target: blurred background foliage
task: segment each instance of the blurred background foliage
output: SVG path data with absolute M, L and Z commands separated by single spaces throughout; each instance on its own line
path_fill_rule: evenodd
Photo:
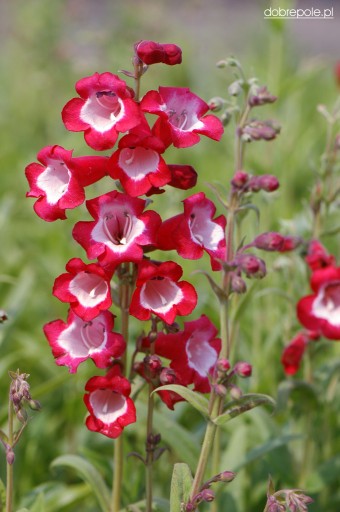
M 97 506 L 90 489 L 73 471 L 50 469 L 51 460 L 65 452 L 88 457 L 110 482 L 112 441 L 87 431 L 84 425 L 85 409 L 82 400 L 84 382 L 98 371 L 89 363 L 81 366 L 76 375 L 69 375 L 67 369 L 56 366 L 41 327 L 50 320 L 66 317 L 66 306 L 50 295 L 54 279 L 64 271 L 65 264 L 72 256 L 86 257 L 71 237 L 73 222 L 86 216 L 85 207 L 68 213 L 68 221 L 47 224 L 33 213 L 32 200 L 24 198 L 27 190 L 24 168 L 44 145 L 57 144 L 74 151 L 74 156 L 90 154 L 81 135 L 65 131 L 59 111 L 74 94 L 74 83 L 81 77 L 97 72 L 131 69 L 132 44 L 141 39 L 176 43 L 183 48 L 183 65 L 172 68 L 159 65 L 150 69 L 142 83 L 143 91 L 163 85 L 187 86 L 207 101 L 214 96 L 226 96 L 227 85 L 234 79 L 230 71 L 216 69 L 216 62 L 233 54 L 241 61 L 248 76 L 257 76 L 280 100 L 260 110 L 259 115 L 277 119 L 283 131 L 273 143 L 252 143 L 247 150 L 247 172 L 276 174 L 282 184 L 277 194 L 257 196 L 255 201 L 261 212 L 259 225 L 251 212 L 243 222 L 247 240 L 259 231 L 280 229 L 291 234 L 311 235 L 306 205 L 325 144 L 326 123 L 316 109 L 319 103 L 332 107 L 339 93 L 333 72 L 338 53 L 339 18 L 331 21 L 296 21 L 288 22 L 263 20 L 263 10 L 270 2 L 211 0 L 127 0 L 121 1 L 99 0 L 0 0 L 1 53 L 0 58 L 0 214 L 1 236 L 0 307 L 7 312 L 8 321 L 0 327 L 0 428 L 6 428 L 8 371 L 19 369 L 30 374 L 32 397 L 40 400 L 44 409 L 33 417 L 16 451 L 15 475 L 17 504 L 30 506 L 38 496 L 43 511 L 93 511 Z M 240 300 L 237 359 L 249 360 L 254 366 L 253 378 L 243 388 L 277 397 L 280 388 L 280 411 L 273 417 L 265 410 L 254 410 L 224 427 L 221 469 L 240 471 L 234 483 L 219 490 L 220 511 L 247 512 L 263 510 L 268 474 L 272 475 L 277 488 L 302 486 L 316 499 L 311 511 L 339 512 L 340 506 L 340 475 L 339 396 L 335 389 L 339 370 L 339 344 L 323 341 L 316 347 L 318 368 L 314 386 L 298 385 L 304 374 L 286 381 L 280 363 L 281 350 L 298 329 L 295 313 L 295 301 L 309 290 L 307 273 L 299 253 L 282 258 L 270 255 L 267 260 L 270 275 L 262 282 L 250 283 L 248 295 Z M 173 413 L 160 404 L 155 421 L 169 449 L 157 464 L 156 495 L 168 497 L 173 462 L 184 459 L 194 470 L 203 431 L 201 417 L 181 403 Z M 170 149 L 165 156 L 169 163 L 190 163 L 199 172 L 198 189 L 214 198 L 206 182 L 221 182 L 227 187 L 233 171 L 233 127 L 228 127 L 220 145 L 206 138 L 198 145 L 182 151 Z M 208 260 L 184 263 L 186 275 L 199 289 L 199 304 L 194 317 L 204 312 L 218 323 L 218 307 L 203 276 L 189 274 L 197 268 L 209 269 Z M 143 497 L 143 469 L 136 460 L 127 459 L 124 501 L 137 501 Z M 143 450 L 145 406 L 139 405 L 139 423 L 129 428 L 125 439 L 127 450 Z M 164 219 L 177 212 L 184 194 L 174 189 L 154 201 Z M 340 239 L 333 236 L 322 240 L 329 250 L 337 253 Z M 0 478 L 5 479 L 5 456 L 0 452 Z M 92 198 L 110 183 L 105 182 L 90 189 Z M 132 338 L 138 335 L 137 326 L 132 328 Z M 281 6 L 294 4 L 282 1 Z

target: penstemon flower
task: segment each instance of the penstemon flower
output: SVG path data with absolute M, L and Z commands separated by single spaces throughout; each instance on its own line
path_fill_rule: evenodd
M 101 267 L 95 263 L 89 264 L 85 264 L 80 258 L 73 258 L 67 263 L 66 268 L 67 272 L 56 278 L 53 288 L 53 293 L 57 298 L 63 302 L 69 302 L 72 311 L 85 321 L 89 321 L 99 315 L 100 311 L 108 309 L 112 304 L 110 289 L 110 281 L 112 274 L 107 272 Z
M 125 132 L 137 125 L 141 122 L 141 114 L 137 104 L 133 99 L 134 94 L 131 88 L 127 87 L 126 83 L 116 75 L 107 72 L 102 74 L 96 73 L 91 76 L 82 79 L 77 82 L 75 87 L 80 97 L 71 99 L 64 107 L 62 113 L 62 118 L 67 129 L 74 132 L 84 131 L 84 136 L 87 143 L 90 147 L 96 150 L 102 150 L 112 148 L 116 141 L 120 132 Z
M 114 315 L 108 311 L 102 311 L 93 320 L 85 321 L 79 317 L 70 309 L 66 324 L 61 320 L 57 320 L 50 322 L 44 326 L 44 332 L 50 345 L 57 364 L 68 366 L 71 373 L 76 372 L 79 364 L 88 359 L 92 359 L 96 366 L 100 368 L 106 368 L 110 366 L 115 358 L 121 357 L 125 351 L 126 345 L 122 335 L 112 331 L 114 324 Z
M 40 163 L 32 163 L 27 166 L 25 170 L 26 176 L 30 186 L 30 191 L 25 194 L 29 197 L 34 197 L 38 198 L 34 206 L 34 209 L 38 216 L 47 221 L 53 221 L 66 218 L 65 210 L 75 208 L 84 202 L 85 198 L 85 194 L 84 187 L 89 185 L 101 179 L 107 173 L 107 158 L 98 156 L 76 157 L 72 157 L 72 151 L 67 150 L 59 146 L 46 146 L 38 153 L 37 158 Z
M 197 294 L 193 286 L 189 283 L 185 281 L 179 281 L 183 272 L 181 266 L 171 261 L 167 261 L 160 264 L 156 264 L 149 261 L 142 261 L 139 265 L 135 291 L 131 299 L 130 314 L 141 320 L 148 320 L 154 314 L 169 324 L 173 323 L 177 315 L 183 316 L 191 313 L 197 304 Z
M 131 398 L 129 397 L 131 390 L 130 382 L 121 374 L 120 365 L 114 365 L 105 376 L 94 376 L 85 384 L 85 389 L 88 393 L 84 395 L 84 402 L 90 414 L 86 420 L 86 425 L 88 429 L 95 432 L 99 432 L 108 437 L 113 438 L 120 436 L 124 427 L 136 421 L 136 411 L 135 406 Z
M 156 232 L 161 223 L 161 217 L 154 211 L 144 211 L 146 200 L 139 198 L 133 198 L 128 195 L 113 191 L 86 202 L 88 210 L 95 221 L 81 221 L 76 224 L 73 230 L 73 236 L 86 250 L 89 259 L 97 258 L 102 266 L 113 268 L 123 262 L 137 262 L 143 259 L 143 247 L 156 245 Z

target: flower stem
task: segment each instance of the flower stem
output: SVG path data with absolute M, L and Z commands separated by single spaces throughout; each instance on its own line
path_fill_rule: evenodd
M 150 437 L 152 436 L 153 428 L 153 419 L 154 401 L 154 397 L 152 393 L 153 389 L 153 386 L 150 382 L 149 387 L 148 405 L 147 424 L 147 439 L 146 443 L 147 448 L 146 461 L 146 512 L 152 512 L 152 502 L 153 490 L 152 486 L 153 482 L 153 450 L 151 450 L 149 446 L 150 442 Z
M 6 489 L 6 512 L 12 512 L 13 496 L 13 464 L 10 464 L 7 460 Z M 9 399 L 8 410 L 8 442 L 9 446 L 13 446 L 14 437 L 13 426 L 14 418 L 13 409 L 13 405 L 11 399 Z

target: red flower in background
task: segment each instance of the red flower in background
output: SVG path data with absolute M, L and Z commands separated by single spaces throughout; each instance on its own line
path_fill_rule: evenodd
M 284 370 L 287 375 L 293 375 L 299 370 L 303 355 L 305 351 L 309 338 L 303 333 L 297 334 L 285 348 L 282 354 L 281 361 L 284 367 Z
M 329 266 L 335 265 L 335 257 L 329 254 L 325 247 L 317 240 L 311 240 L 309 243 L 307 253 L 305 260 L 312 271 Z
M 87 144 L 95 150 L 105 150 L 113 147 L 120 132 L 125 132 L 139 124 L 142 118 L 138 105 L 133 99 L 134 93 L 119 76 L 106 72 L 101 74 L 97 73 L 79 80 L 75 87 L 80 97 L 71 99 L 64 107 L 62 113 L 63 122 L 68 130 L 77 132 L 84 131 L 84 137 Z
M 85 198 L 84 187 L 90 185 L 99 180 L 106 174 L 108 158 L 96 156 L 79 157 L 73 158 L 72 151 L 67 150 L 59 146 L 46 146 L 38 152 L 37 158 L 40 163 L 30 163 L 25 170 L 26 177 L 30 186 L 30 191 L 25 195 L 28 197 L 34 197 L 38 198 L 34 205 L 34 209 L 38 216 L 47 221 L 53 221 L 66 218 L 65 210 L 75 208 L 84 202 Z
M 129 396 L 131 391 L 131 386 L 129 381 L 121 375 L 120 366 L 116 365 L 104 376 L 94 376 L 86 383 L 85 390 L 89 392 L 84 395 L 84 402 L 90 414 L 86 420 L 86 425 L 88 429 L 95 432 L 99 432 L 108 437 L 113 438 L 117 438 L 122 432 L 124 427 L 136 421 L 136 411 L 135 406 L 132 400 Z
M 158 265 L 144 260 L 138 264 L 138 273 L 136 283 L 136 289 L 132 297 L 130 308 L 130 314 L 141 320 L 148 320 L 154 314 L 170 325 L 173 323 L 177 315 L 183 316 L 191 313 L 197 304 L 197 294 L 194 287 L 189 283 L 185 281 L 179 281 L 183 272 L 181 266 L 171 261 L 164 262 Z
M 324 268 L 320 268 L 314 271 L 311 278 L 311 287 L 315 294 L 304 297 L 297 303 L 297 316 L 302 325 L 308 329 L 320 332 L 324 337 L 334 340 L 340 340 L 340 267 L 335 267 L 330 265 Z
M 57 320 L 50 322 L 44 326 L 44 332 L 52 349 L 57 365 L 64 365 L 69 367 L 70 374 L 76 372 L 80 363 L 90 358 L 94 361 L 95 365 L 100 368 L 106 368 L 112 363 L 113 359 L 121 356 L 124 352 L 126 344 L 121 334 L 112 332 L 114 325 L 114 315 L 108 311 L 103 311 L 91 321 L 84 321 L 70 309 L 66 324 L 61 320 Z
M 176 147 L 181 148 L 191 146 L 199 142 L 200 138 L 200 134 L 205 135 L 215 140 L 220 140 L 224 130 L 221 122 L 215 115 L 204 115 L 209 111 L 209 106 L 200 98 L 194 94 L 187 88 L 165 87 L 159 87 L 159 92 L 155 91 L 148 91 L 141 101 L 141 109 L 146 112 L 158 115 L 159 119 L 154 126 L 154 133 L 165 142 L 168 147 L 171 143 Z

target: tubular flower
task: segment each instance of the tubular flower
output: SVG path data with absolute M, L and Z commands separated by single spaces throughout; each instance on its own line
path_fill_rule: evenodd
M 110 291 L 110 280 L 113 275 L 108 273 L 96 263 L 86 264 L 79 258 L 73 258 L 67 263 L 66 268 L 67 272 L 56 278 L 53 289 L 53 295 L 63 302 L 69 302 L 71 308 L 79 317 L 85 321 L 89 321 L 98 316 L 101 311 L 110 308 L 112 301 Z
M 212 268 L 214 270 L 220 269 L 220 265 L 216 258 L 223 260 L 225 256 L 226 247 L 225 234 L 226 218 L 222 215 L 213 219 L 216 209 L 214 203 L 207 198 L 203 192 L 200 192 L 191 196 L 183 201 L 184 207 L 184 213 L 176 216 L 164 222 L 158 232 L 158 246 L 163 250 L 167 250 L 176 249 L 179 255 L 188 259 L 196 259 L 201 258 L 205 250 L 210 255 Z
M 326 338 L 334 340 L 340 340 L 340 267 L 335 267 L 331 265 L 314 271 L 311 278 L 311 287 L 315 294 L 304 297 L 297 303 L 297 316 L 302 325 L 308 329 L 319 332 Z
M 124 427 L 136 421 L 136 410 L 133 401 L 129 397 L 131 390 L 130 382 L 126 378 L 121 375 L 120 366 L 114 365 L 105 376 L 93 376 L 86 384 L 85 389 L 88 393 L 84 395 L 84 402 L 90 414 L 86 420 L 86 425 L 89 430 L 100 433 L 110 438 L 117 438 L 122 432 Z
M 165 150 L 164 145 L 161 140 L 151 134 L 135 131 L 134 133 L 130 133 L 122 138 L 119 143 L 119 149 L 113 153 L 109 161 L 109 173 L 113 179 L 119 179 L 126 192 L 131 196 L 136 197 L 147 193 L 153 187 L 158 188 L 165 185 L 171 181 L 171 172 L 160 154 Z
M 183 385 L 194 384 L 194 389 L 200 392 L 205 393 L 210 391 L 210 387 L 209 376 L 216 365 L 221 347 L 221 340 L 217 337 L 217 330 L 207 316 L 202 315 L 199 319 L 184 323 L 184 330 L 174 334 L 159 334 L 155 343 L 155 350 L 156 354 L 171 360 L 170 367 L 175 371 Z
M 99 151 L 113 147 L 118 137 L 119 132 L 126 132 L 140 123 L 142 118 L 138 105 L 133 99 L 133 92 L 119 76 L 106 72 L 101 74 L 97 73 L 79 80 L 75 87 L 80 97 L 71 99 L 64 107 L 62 113 L 63 122 L 68 130 L 77 132 L 84 131 L 84 137 L 87 144 L 92 148 Z
M 143 257 L 143 246 L 155 245 L 156 233 L 161 221 L 160 215 L 153 211 L 147 211 L 143 213 L 146 201 L 140 198 L 131 198 L 130 196 L 113 191 L 86 202 L 88 210 L 95 221 L 81 221 L 76 224 L 73 230 L 73 237 L 86 251 L 89 259 L 97 258 L 101 265 L 112 269 L 122 262 L 128 261 L 135 262 L 140 261 Z
M 141 101 L 141 109 L 146 112 L 158 115 L 159 119 L 156 123 L 153 130 L 155 134 L 163 140 L 168 147 L 172 142 L 175 147 L 181 148 L 191 146 L 199 142 L 200 134 L 205 135 L 215 140 L 220 140 L 224 130 L 221 122 L 215 115 L 204 115 L 209 111 L 209 106 L 200 98 L 191 92 L 188 88 L 160 87 L 159 92 L 155 91 L 148 91 Z
M 305 333 L 301 332 L 296 335 L 284 349 L 282 354 L 281 361 L 284 367 L 284 372 L 288 375 L 294 375 L 299 370 L 302 359 L 308 343 L 310 339 Z
M 148 320 L 154 314 L 170 325 L 173 323 L 177 315 L 181 316 L 191 314 L 197 303 L 197 295 L 195 289 L 190 283 L 183 281 L 179 281 L 183 272 L 181 266 L 171 261 L 164 262 L 158 265 L 147 261 L 140 261 L 136 283 L 136 289 L 132 297 L 130 308 L 130 314 L 141 320 Z
M 34 197 L 38 198 L 34 205 L 34 209 L 37 215 L 46 221 L 53 221 L 66 218 L 65 210 L 75 208 L 84 202 L 85 198 L 84 187 L 89 185 L 101 179 L 106 173 L 107 158 L 96 156 L 81 157 L 73 158 L 72 151 L 67 150 L 59 146 L 46 146 L 37 154 L 37 158 L 40 163 L 30 163 L 25 170 L 26 177 L 30 186 L 30 191 L 25 195 L 28 197 Z
M 108 311 L 103 311 L 96 317 L 92 320 L 88 321 L 81 320 L 71 309 L 66 323 L 59 319 L 48 323 L 44 327 L 44 332 L 52 349 L 53 356 L 56 358 L 57 365 L 69 367 L 70 373 L 75 373 L 80 363 L 90 358 L 94 361 L 95 365 L 100 368 L 107 368 L 112 363 L 113 359 L 121 356 L 124 352 L 126 344 L 121 334 L 112 332 L 114 325 L 114 315 Z
M 319 241 L 315 239 L 310 241 L 308 246 L 307 253 L 305 260 L 312 271 L 323 268 L 328 266 L 335 265 L 335 257 L 329 254 L 326 249 Z

